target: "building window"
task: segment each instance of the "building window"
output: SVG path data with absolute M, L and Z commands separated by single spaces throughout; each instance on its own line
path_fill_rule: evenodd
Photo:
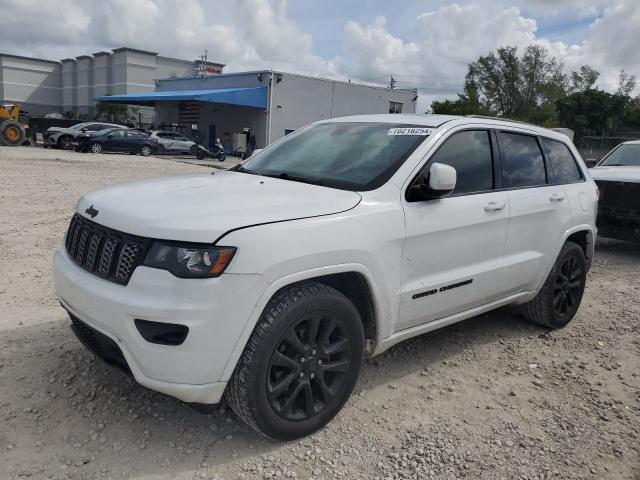
M 403 107 L 403 103 L 398 102 L 390 101 L 389 113 L 402 113 Z

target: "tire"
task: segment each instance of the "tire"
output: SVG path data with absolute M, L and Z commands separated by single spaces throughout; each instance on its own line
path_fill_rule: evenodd
M 70 150 L 73 148 L 71 144 L 73 140 L 71 136 L 67 135 L 63 135 L 58 139 L 57 144 L 60 149 L 66 150 Z
M 143 145 L 140 149 L 140 154 L 145 157 L 150 155 L 151 153 L 151 147 L 147 145 Z
M 554 329 L 564 327 L 572 320 L 578 309 L 583 295 L 586 282 L 586 262 L 584 252 L 580 246 L 572 242 L 566 242 L 563 246 L 554 265 L 538 295 L 532 300 L 523 305 L 524 316 L 529 320 L 540 325 Z
M 341 409 L 351 394 L 357 380 L 363 355 L 364 333 L 360 315 L 350 300 L 335 289 L 313 282 L 305 282 L 281 290 L 267 304 L 238 362 L 226 389 L 226 400 L 240 418 L 253 428 L 268 437 L 280 440 L 292 440 L 306 436 L 325 426 Z
M 162 155 L 166 153 L 166 150 L 164 146 L 163 145 L 159 145 L 157 150 L 157 154 Z
M 219 161 L 224 162 L 226 158 L 226 157 L 225 153 L 222 152 L 218 154 L 217 157 Z
M 26 133 L 24 127 L 19 122 L 12 120 L 6 120 L 0 123 L 0 144 L 6 146 L 18 146 L 23 144 L 26 138 Z
M 90 152 L 95 154 L 99 154 L 103 152 L 103 148 L 101 144 L 96 142 L 94 142 L 89 146 L 89 150 Z

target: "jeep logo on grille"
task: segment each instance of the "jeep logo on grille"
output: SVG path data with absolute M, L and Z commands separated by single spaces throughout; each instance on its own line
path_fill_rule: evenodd
M 96 210 L 92 204 L 90 207 L 85 210 L 85 213 L 91 216 L 92 220 L 99 212 L 97 209 Z

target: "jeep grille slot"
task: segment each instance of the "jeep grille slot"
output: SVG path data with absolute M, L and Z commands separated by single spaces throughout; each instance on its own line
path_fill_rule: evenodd
M 71 259 L 82 268 L 107 280 L 123 285 L 127 284 L 136 267 L 141 263 L 148 248 L 151 240 L 121 232 L 105 227 L 75 214 L 71 221 L 65 241 L 65 247 Z

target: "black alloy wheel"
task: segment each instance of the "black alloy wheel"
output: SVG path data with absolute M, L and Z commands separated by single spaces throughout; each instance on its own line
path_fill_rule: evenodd
M 563 246 L 555 262 L 542 287 L 535 298 L 522 305 L 522 312 L 530 321 L 549 328 L 562 328 L 571 321 L 577 312 L 581 302 L 586 283 L 587 265 L 584 252 L 581 246 L 568 240 Z
M 364 332 L 361 317 L 354 305 L 344 294 L 328 286 L 310 280 L 283 288 L 269 301 L 251 335 L 228 383 L 225 396 L 229 404 L 240 418 L 254 429 L 271 438 L 282 440 L 292 440 L 311 434 L 324 426 L 339 412 L 350 396 L 358 377 L 364 349 Z
M 560 265 L 557 271 L 553 292 L 553 303 L 554 309 L 557 315 L 564 317 L 579 304 L 582 294 L 583 285 L 582 282 L 582 267 L 575 256 L 568 256 Z
M 335 397 L 340 390 L 351 364 L 351 351 L 347 328 L 343 321 L 331 312 L 315 312 L 302 318 L 284 334 L 270 360 L 266 385 L 269 402 L 274 411 L 281 417 L 290 421 L 308 420 L 321 412 Z

